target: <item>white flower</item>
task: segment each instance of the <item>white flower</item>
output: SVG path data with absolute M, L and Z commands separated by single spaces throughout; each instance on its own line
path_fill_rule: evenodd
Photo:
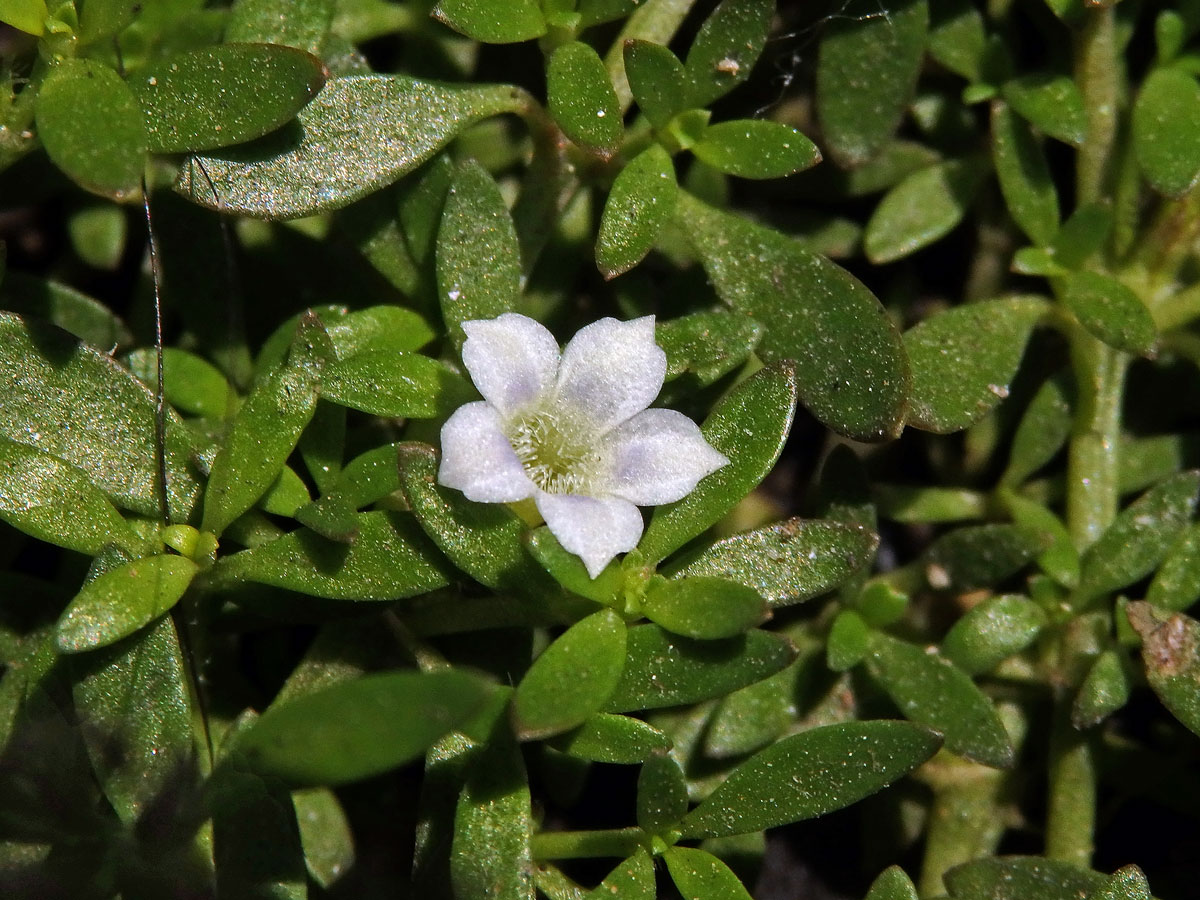
M 532 498 L 551 531 L 565 549 L 579 556 L 594 579 L 613 557 L 636 546 L 645 527 L 638 507 L 673 502 L 690 493 L 702 478 L 728 463 L 728 459 L 708 444 L 695 423 L 678 411 L 647 408 L 659 393 L 666 373 L 666 354 L 655 344 L 653 315 L 626 322 L 606 317 L 581 329 L 561 352 L 552 334 L 536 320 L 508 312 L 495 319 L 464 322 L 463 362 L 484 399 L 461 406 L 446 422 L 441 432 L 442 456 L 438 480 L 477 502 L 514 502 Z

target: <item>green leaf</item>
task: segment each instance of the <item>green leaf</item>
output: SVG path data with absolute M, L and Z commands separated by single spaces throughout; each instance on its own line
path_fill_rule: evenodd
M 1006 204 L 1013 218 L 1034 244 L 1044 246 L 1049 244 L 1059 230 L 1059 208 L 1058 197 L 1044 153 L 1026 124 L 1001 102 L 992 107 L 992 153 L 995 168 Z
M 701 140 L 690 148 L 699 159 L 719 171 L 746 178 L 759 179 L 783 178 L 816 165 L 822 159 L 819 150 L 803 133 L 785 124 L 763 120 L 741 119 L 715 124 L 706 129 Z
M 845 672 L 860 664 L 866 656 L 870 648 L 871 629 L 861 615 L 852 609 L 843 609 L 837 615 L 831 624 L 826 647 L 826 664 L 833 672 Z
M 292 798 L 308 873 L 321 887 L 327 889 L 354 865 L 355 851 L 353 834 L 345 813 L 335 793 L 327 788 L 314 788 L 292 792 Z
M 106 646 L 132 634 L 167 611 L 182 597 L 199 568 L 190 560 L 176 555 L 158 555 L 127 562 L 85 584 L 61 616 L 56 627 L 56 644 L 61 653 L 76 653 Z
M 316 409 L 319 381 L 328 339 L 318 319 L 310 313 L 304 319 L 293 343 L 289 359 L 254 388 L 234 417 L 227 436 L 213 461 L 204 502 L 202 530 L 219 535 L 262 496 L 279 475 Z
M 1072 272 L 1065 280 L 1063 299 L 1085 328 L 1100 340 L 1116 349 L 1142 355 L 1150 354 L 1157 343 L 1157 330 L 1153 319 L 1145 304 L 1133 290 L 1112 276 L 1090 271 Z
M 941 536 L 925 551 L 922 560 L 930 586 L 940 589 L 970 590 L 991 586 L 1013 575 L 1030 562 L 1047 543 L 1046 538 L 1039 532 L 1014 524 L 1003 523 L 960 527 Z
M 683 818 L 688 808 L 688 793 L 684 774 L 678 762 L 663 750 L 647 758 L 640 771 L 637 786 L 637 820 L 639 827 L 650 833 L 660 832 L 675 825 Z
M 928 20 L 928 8 L 925 0 L 908 0 L 891 6 L 883 16 L 874 0 L 851 0 L 840 7 L 839 14 L 827 23 L 820 44 L 816 78 L 816 105 L 830 153 L 844 168 L 858 166 L 877 154 L 891 139 L 911 98 L 923 56 Z
M 985 417 L 1008 393 L 1031 332 L 1048 309 L 1046 301 L 1034 296 L 1018 296 L 955 307 L 929 317 L 905 333 L 904 343 L 912 370 L 913 396 L 908 425 L 942 434 L 963 429 Z
M 542 738 L 579 726 L 604 706 L 616 687 L 625 663 L 627 629 L 622 619 L 612 610 L 604 609 L 578 622 L 557 638 L 538 656 L 517 687 L 513 703 L 513 722 L 522 739 Z
M 670 749 L 671 741 L 663 732 L 637 718 L 606 713 L 596 713 L 575 729 L 552 740 L 551 745 L 562 752 L 577 759 L 606 763 L 629 764 L 644 762 L 654 751 Z
M 635 39 L 626 41 L 623 47 L 624 67 L 633 98 L 641 110 L 656 129 L 664 129 L 676 115 L 684 110 L 687 104 L 685 71 L 683 65 L 667 47 L 648 41 Z
M 68 177 L 85 189 L 119 201 L 138 196 L 146 157 L 147 137 L 137 99 L 116 71 L 95 60 L 67 59 L 59 62 L 52 68 L 37 91 L 36 120 L 38 137 L 52 160 Z
M 681 192 L 675 219 L 698 253 L 719 295 L 737 311 L 753 318 L 765 328 L 759 353 L 766 362 L 792 359 L 801 400 L 826 426 L 860 440 L 879 440 L 897 433 L 903 418 L 909 385 L 907 364 L 898 333 L 875 296 L 845 270 L 777 232 L 714 209 Z M 846 345 L 855 347 L 853 355 L 843 352 Z
M 1193 605 L 1200 596 L 1200 524 L 1192 524 L 1175 542 L 1163 560 L 1146 594 L 1145 600 L 1158 608 L 1174 611 L 1182 611 Z
M 269 513 L 293 518 L 299 508 L 309 503 L 311 499 L 306 485 L 297 473 L 288 466 L 284 466 L 273 484 L 259 500 L 257 506 Z
M 459 86 L 421 81 L 398 75 L 371 75 L 331 79 L 318 96 L 297 115 L 295 123 L 248 145 L 205 156 L 183 166 L 175 188 L 197 204 L 231 214 L 278 219 L 296 218 L 343 207 L 393 182 L 419 166 L 471 124 L 497 114 L 522 110 L 527 97 L 516 88 L 502 85 Z
M 1157 191 L 1171 197 L 1183 196 L 1200 178 L 1200 86 L 1193 75 L 1176 68 L 1159 68 L 1152 72 L 1143 83 L 1133 108 L 1132 129 L 1134 150 L 1141 170 L 1146 178 Z
M 1193 732 L 1200 735 L 1200 622 L 1182 613 L 1167 614 L 1143 602 L 1129 603 L 1127 610 L 1129 622 L 1142 639 L 1142 657 L 1148 682 L 1161 701 L 1178 720 Z
M 751 896 L 740 880 L 726 864 L 716 857 L 702 849 L 672 846 L 662 855 L 672 879 L 682 896 L 698 898 L 702 897 L 706 900 L 752 900 Z
M 141 68 L 130 84 L 144 114 L 147 144 L 150 151 L 166 153 L 207 150 L 242 143 L 270 133 L 295 117 L 322 87 L 327 77 L 322 63 L 313 55 L 297 48 L 266 44 L 222 44 L 168 56 Z
M 125 209 L 111 204 L 85 207 L 71 214 L 67 223 L 72 245 L 83 261 L 91 266 L 112 271 L 118 267 L 125 249 L 127 234 L 127 219 Z
M 332 402 L 378 416 L 412 418 L 428 418 L 437 415 L 446 383 L 456 377 L 441 362 L 419 354 L 399 352 L 391 349 L 365 350 L 328 366 L 321 375 L 320 396 Z
M 457 803 L 449 865 L 453 895 L 458 898 L 491 897 L 506 900 L 535 900 L 532 858 L 530 844 L 533 830 L 531 796 L 520 747 L 508 732 L 502 719 L 487 741 L 470 760 L 470 769 Z
M 0 437 L 0 518 L 24 533 L 43 541 L 95 556 L 107 545 L 115 544 L 132 555 L 141 555 L 147 543 L 135 533 L 100 489 L 90 481 L 84 472 L 57 457 L 33 447 Z
M 721 539 L 688 559 L 674 575 L 687 577 L 714 576 L 730 579 L 753 588 L 774 607 L 785 606 L 828 593 L 869 563 L 878 545 L 878 536 L 863 528 L 832 521 L 794 519 Z
M 763 328 L 748 317 L 722 311 L 693 313 L 677 319 L 657 322 L 655 340 L 667 355 L 667 382 L 689 372 L 702 387 L 711 384 L 743 364 L 762 339 Z
M 610 606 L 624 589 L 625 573 L 618 561 L 614 559 L 595 579 L 589 575 L 580 557 L 565 550 L 546 526 L 527 533 L 526 544 L 531 554 L 562 587 L 580 596 Z M 518 521 L 513 527 L 521 526 Z
M 278 777 L 293 786 L 336 785 L 371 777 L 419 758 L 439 737 L 467 722 L 481 709 L 492 691 L 476 678 L 450 668 L 433 672 L 399 671 L 373 674 L 330 686 L 271 707 L 237 738 L 236 749 L 259 774 Z
M 1024 412 L 1012 441 L 1008 465 L 1000 482 L 1006 484 L 1020 484 L 1048 463 L 1061 450 L 1070 434 L 1072 419 L 1071 404 L 1063 378 L 1051 377 L 1042 384 Z
M 795 654 L 787 640 L 771 632 L 752 630 L 740 636 L 719 641 L 697 641 L 672 635 L 655 625 L 630 627 L 627 638 L 627 657 L 619 683 L 603 708 L 609 713 L 677 706 L 723 695 L 769 676 L 785 667 Z
M 113 348 L 131 343 L 133 338 L 126 324 L 103 304 L 65 284 L 10 271 L 6 275 L 1 272 L 0 303 L 4 310 L 25 316 L 41 318 L 72 334 L 107 355 Z
M 498 590 L 525 593 L 548 593 L 548 581 L 525 551 L 523 539 L 527 529 L 525 523 L 505 505 L 476 503 L 468 500 L 458 491 L 441 487 L 437 482 L 437 458 L 432 448 L 421 444 L 405 442 L 398 446 L 400 482 L 409 506 L 422 528 L 454 564 L 483 584 Z
M 407 352 L 420 349 L 433 340 L 436 335 L 427 321 L 416 312 L 399 306 L 379 305 L 352 312 L 326 323 L 326 329 L 338 358 L 345 359 L 363 352 L 378 351 Z
M 1084 555 L 1079 592 L 1084 603 L 1138 581 L 1156 568 L 1189 524 L 1195 513 L 1200 482 L 1200 471 L 1192 470 L 1173 475 L 1152 488 L 1123 510 Z
M 746 833 L 823 815 L 852 804 L 879 791 L 930 758 L 941 744 L 940 738 L 927 729 L 905 722 L 881 720 L 844 723 L 814 728 L 772 744 L 741 765 L 681 822 L 682 838 L 691 839 Z
M 930 55 L 942 65 L 972 82 L 979 82 L 986 59 L 987 41 L 983 18 L 979 10 L 968 0 L 930 0 L 930 19 L 927 44 Z
M 622 169 L 615 180 L 604 206 L 595 248 L 597 266 L 604 277 L 609 280 L 636 266 L 652 249 L 662 229 L 673 213 L 678 193 L 678 186 L 670 156 L 659 144 L 653 144 Z
M 908 719 L 935 729 L 944 735 L 946 750 L 993 768 L 1007 768 L 1013 764 L 1015 756 L 1013 744 L 992 702 L 974 683 L 968 675 L 940 655 L 931 655 L 923 648 L 877 632 L 871 638 L 871 651 L 866 660 L 868 669 Z
M 308 529 L 302 528 L 254 548 L 223 558 L 213 572 L 220 582 L 249 581 L 334 600 L 382 601 L 399 599 L 425 593 L 447 585 L 450 573 L 446 564 L 412 519 L 398 513 L 378 511 L 357 514 L 357 535 L 352 545 L 326 539 Z
M 181 412 L 194 416 L 224 419 L 230 414 L 234 400 L 232 389 L 225 377 L 215 366 L 198 356 L 175 347 L 163 347 L 164 393 L 167 402 Z M 157 358 L 153 348 L 134 350 L 126 359 L 129 370 L 153 391 L 157 383 Z
M 989 598 L 973 607 L 954 624 L 942 642 L 941 652 L 951 662 L 970 675 L 979 675 L 990 671 L 1002 661 L 1031 645 L 1048 622 L 1043 609 L 1025 596 L 1017 595 L 1001 595 Z
M 1131 864 L 1122 868 L 1109 877 L 1105 883 L 1088 896 L 1087 900 L 1152 900 L 1149 885 L 1145 875 L 1139 867 Z
M 774 0 L 722 0 L 701 26 L 688 53 L 685 66 L 687 85 L 687 107 L 705 107 L 748 79 L 765 45 L 775 5 Z
M 772 742 L 794 723 L 796 716 L 796 694 L 806 675 L 806 666 L 812 662 L 814 656 L 810 653 L 774 675 L 733 692 L 721 700 L 707 723 L 704 736 L 704 752 L 713 758 L 722 759 L 745 756 Z
M 437 237 L 436 251 L 439 298 L 444 319 L 457 348 L 466 340 L 460 324 L 465 321 L 494 318 L 513 309 L 520 294 L 522 276 L 519 244 L 513 223 L 495 180 L 479 163 L 469 160 L 459 166 L 450 185 Z
M 235 0 L 225 26 L 224 38 L 225 42 L 241 42 L 271 44 L 297 48 L 318 56 L 332 21 L 336 6 L 335 0 Z
M 93 767 L 111 804 L 124 824 L 132 825 L 167 793 L 185 792 L 196 773 L 192 699 L 183 653 L 171 616 L 162 616 L 154 625 L 122 644 L 77 659 L 73 674 L 73 705 L 88 727 L 82 731 Z
M 44 0 L 16 0 L 8 4 L 0 14 L 0 21 L 11 25 L 18 30 L 37 36 L 42 36 L 45 27 L 44 23 L 48 13 Z
M 38 448 L 77 467 L 117 505 L 146 516 L 159 516 L 158 473 L 155 450 L 155 399 L 145 386 L 108 356 L 77 341 L 53 327 L 0 312 L 0 384 L 5 385 L 5 402 L 0 405 L 0 436 Z M 169 505 L 174 521 L 187 519 L 200 490 L 189 459 L 191 452 L 190 438 L 172 414 L 167 419 L 165 456 Z
M 648 852 L 643 848 L 639 848 L 636 853 L 616 866 L 600 885 L 584 896 L 581 900 L 612 900 L 615 896 L 625 900 L 655 900 L 656 894 L 654 863 Z
M 676 580 L 655 580 L 650 583 L 643 602 L 643 613 L 647 618 L 673 633 L 699 639 L 714 639 L 732 637 L 760 624 L 768 615 L 767 603 L 756 590 L 729 579 L 705 575 L 680 577 Z
M 939 240 L 955 228 L 964 216 L 982 181 L 983 170 L 976 160 L 962 159 L 939 163 L 908 176 L 886 194 L 868 221 L 864 235 L 864 249 L 868 258 L 875 264 L 889 263 L 904 257 Z
M 1131 689 L 1130 679 L 1120 656 L 1115 650 L 1106 650 L 1098 656 L 1090 668 L 1076 695 L 1071 711 L 1071 723 L 1077 729 L 1085 729 L 1094 726 L 1124 706 L 1128 700 Z
M 1064 224 L 1050 248 L 1054 261 L 1061 266 L 1069 270 L 1079 269 L 1095 254 L 1100 251 L 1108 239 L 1113 227 L 1113 213 L 1108 203 L 1097 202 L 1079 207 Z
M 918 895 L 916 889 L 911 880 L 899 866 L 893 865 L 880 874 L 872 884 L 868 893 L 864 900 L 918 900 Z
M 1061 900 L 1085 896 L 1105 883 L 1107 876 L 1068 862 L 1037 857 L 985 857 L 955 867 L 946 872 L 943 878 L 952 900 Z
M 1087 132 L 1087 115 L 1082 94 L 1072 78 L 1068 76 L 1038 73 L 1018 77 L 1002 85 L 1002 95 L 1015 111 L 1046 135 L 1076 147 L 1082 145 Z
M 790 366 L 779 364 L 764 368 L 740 385 L 717 405 L 701 427 L 701 432 L 709 444 L 729 458 L 730 463 L 701 481 L 694 491 L 679 501 L 656 508 L 639 545 L 640 552 L 651 562 L 659 561 L 718 521 L 761 481 L 772 468 L 781 451 L 792 422 L 796 390 L 794 373 Z
M 556 122 L 569 139 L 582 146 L 603 151 L 612 151 L 620 141 L 623 129 L 620 105 L 606 68 L 598 53 L 586 43 L 571 41 L 558 47 L 549 59 L 546 78 L 549 109 Z
M 515 43 L 539 37 L 546 33 L 546 24 L 538 0 L 439 0 L 432 14 L 447 26 L 477 41 L 494 44 Z

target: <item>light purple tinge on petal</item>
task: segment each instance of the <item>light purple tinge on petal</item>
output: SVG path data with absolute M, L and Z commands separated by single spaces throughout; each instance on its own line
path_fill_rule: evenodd
M 604 480 L 598 485 L 602 490 L 642 506 L 656 505 L 679 500 L 695 489 L 700 480 L 728 463 L 728 459 L 706 442 L 698 426 L 681 412 L 665 409 L 649 409 L 637 414 L 603 438 L 601 450 L 605 458 Z
M 535 490 L 502 428 L 500 416 L 489 403 L 480 401 L 466 404 L 454 412 L 443 426 L 441 434 L 442 456 L 438 474 L 439 484 L 462 491 L 468 499 L 478 502 L 515 502 L 532 496 Z
M 667 366 L 666 354 L 655 342 L 654 316 L 647 316 L 626 322 L 611 318 L 601 319 L 579 330 L 563 350 L 557 381 L 559 406 L 578 419 L 585 417 L 597 433 L 602 433 L 648 407 L 662 388 Z
M 466 321 L 462 324 L 467 337 L 462 350 L 463 361 L 477 389 L 503 416 L 508 417 L 531 404 L 553 385 L 559 362 L 559 347 L 553 335 L 537 321 L 517 313 L 505 313 L 494 319 Z
M 634 504 L 619 498 L 599 498 L 567 494 L 549 494 L 539 490 L 535 495 L 535 503 L 551 532 L 565 549 L 581 558 L 591 579 L 597 577 L 617 554 L 631 550 L 637 545 L 644 527 L 642 515 Z

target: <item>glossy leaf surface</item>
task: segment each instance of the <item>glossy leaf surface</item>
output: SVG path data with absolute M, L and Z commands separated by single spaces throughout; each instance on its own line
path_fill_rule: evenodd
M 660 145 L 654 144 L 634 158 L 617 176 L 605 204 L 596 244 L 596 262 L 605 279 L 610 279 L 636 266 L 653 247 L 663 226 L 671 219 L 678 193 L 675 171 L 669 155 Z
M 363 351 L 330 365 L 321 375 L 320 397 L 342 405 L 378 416 L 412 418 L 427 418 L 437 414 L 445 383 L 453 377 L 441 362 L 419 354 L 398 352 L 391 349 Z
M 942 642 L 941 651 L 944 656 L 969 675 L 981 674 L 991 670 L 1004 659 L 1030 645 L 1047 623 L 1045 612 L 1034 602 L 1021 595 L 1003 595 L 990 598 L 973 607 L 953 625 Z
M 715 856 L 701 849 L 675 846 L 668 849 L 663 856 L 672 880 L 684 897 L 703 897 L 707 900 L 752 900 L 751 896 L 740 880 L 727 865 Z
M 629 764 L 644 762 L 654 751 L 670 749 L 671 741 L 667 735 L 642 720 L 633 717 L 596 712 L 577 728 L 553 740 L 551 744 L 573 758 L 606 763 Z
M 1176 611 L 1186 610 L 1200 598 L 1200 524 L 1192 524 L 1174 543 L 1159 568 L 1146 594 L 1146 601 L 1160 608 Z
M 775 5 L 773 0 L 723 0 L 701 26 L 687 56 L 686 73 L 688 84 L 687 105 L 694 107 L 706 106 L 749 78 L 753 67 L 764 47 Z
M 434 16 L 453 29 L 475 40 L 487 43 L 511 43 L 529 40 L 540 36 L 546 32 L 546 24 L 538 0 L 439 0 L 433 12 Z
M 700 639 L 715 639 L 732 637 L 758 625 L 767 617 L 767 603 L 755 589 L 719 576 L 683 576 L 677 580 L 652 582 L 643 601 L 643 611 L 647 618 L 673 633 Z
M 788 125 L 764 120 L 743 119 L 719 123 L 706 129 L 701 140 L 690 148 L 698 158 L 716 170 L 741 177 L 759 179 L 783 178 L 811 167 L 820 161 L 821 156 L 815 145 L 802 133 Z
M 617 97 L 604 64 L 597 52 L 584 42 L 574 41 L 559 46 L 550 57 L 547 70 L 547 91 L 549 108 L 560 128 L 574 143 L 600 150 L 612 150 L 620 139 L 622 133 L 621 112 Z
M 227 42 L 243 42 L 271 44 L 297 48 L 319 56 L 323 42 L 329 30 L 336 7 L 334 0 L 238 0 L 232 5 L 223 38 Z
M 952 900 L 1058 900 L 1071 895 L 1082 897 L 1104 884 L 1107 876 L 1068 862 L 1032 857 L 986 857 L 951 868 L 943 877 Z
M 635 102 L 655 128 L 662 129 L 686 106 L 686 77 L 683 65 L 668 48 L 663 45 L 641 40 L 628 40 L 623 49 L 625 71 Z

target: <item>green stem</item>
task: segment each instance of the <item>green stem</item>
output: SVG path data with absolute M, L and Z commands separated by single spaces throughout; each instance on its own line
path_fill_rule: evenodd
M 934 799 L 931 807 L 919 888 L 921 897 L 942 896 L 946 890 L 942 880 L 943 874 L 952 867 L 980 857 L 994 854 L 1007 825 L 1000 811 L 1000 798 L 1007 776 L 1003 772 L 964 762 L 955 782 L 935 787 Z
M 542 832 L 533 836 L 531 846 L 532 855 L 535 860 L 612 857 L 623 859 L 633 854 L 643 843 L 645 834 L 639 827 L 588 831 Z
M 1071 693 L 1064 692 L 1057 703 L 1050 747 L 1049 792 L 1045 847 L 1047 857 L 1088 867 L 1091 863 L 1096 809 L 1096 771 L 1090 732 L 1077 731 L 1070 722 Z
M 1078 151 L 1077 172 L 1077 204 L 1081 206 L 1101 199 L 1108 185 L 1114 152 L 1114 140 L 1116 132 L 1120 69 L 1115 26 L 1115 12 L 1112 5 L 1088 8 L 1085 22 L 1078 36 L 1076 51 L 1076 81 L 1082 93 L 1088 119 L 1086 136 Z
M 632 96 L 624 67 L 624 43 L 629 40 L 645 40 L 665 45 L 669 42 L 692 8 L 696 0 L 649 0 L 629 17 L 605 58 L 605 62 L 623 112 L 627 110 L 632 102 Z

